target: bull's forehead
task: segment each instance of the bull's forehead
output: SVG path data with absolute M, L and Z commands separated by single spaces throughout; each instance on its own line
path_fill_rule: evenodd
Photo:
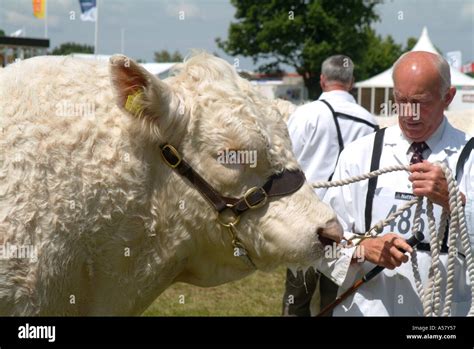
M 179 95 L 185 110 L 189 111 L 188 122 L 188 134 L 193 135 L 200 141 L 196 145 L 207 149 L 200 149 L 212 154 L 223 148 L 249 150 L 256 150 L 268 160 L 270 173 L 283 168 L 298 168 L 291 151 L 291 146 L 286 125 L 281 115 L 270 100 L 260 94 L 249 82 L 238 75 L 233 67 L 223 60 L 212 56 L 202 54 L 192 58 L 178 67 L 173 76 L 166 80 Z
M 208 91 L 209 95 L 200 96 L 191 116 L 189 126 L 189 132 L 196 135 L 203 140 L 202 144 L 212 153 L 225 149 L 257 151 L 260 162 L 264 160 L 268 162 L 269 172 L 274 172 L 288 166 L 292 167 L 293 157 L 290 151 L 291 147 L 286 126 L 278 113 L 266 99 L 253 92 L 243 91 L 218 98 L 213 97 L 213 92 L 211 87 Z

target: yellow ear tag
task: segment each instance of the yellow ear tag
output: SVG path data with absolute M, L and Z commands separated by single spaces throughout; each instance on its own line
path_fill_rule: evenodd
M 140 90 L 137 90 L 136 92 L 131 95 L 128 95 L 127 98 L 125 105 L 125 109 L 129 111 L 131 113 L 137 115 L 143 108 L 141 105 L 141 97 L 144 93 Z

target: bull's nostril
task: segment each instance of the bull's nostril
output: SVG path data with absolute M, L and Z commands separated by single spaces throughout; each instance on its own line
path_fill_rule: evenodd
M 320 241 L 324 246 L 328 245 L 332 245 L 334 242 L 335 241 L 331 239 L 323 236 L 324 232 L 324 228 L 321 228 L 321 227 L 317 229 L 316 234 L 317 234 Z
M 322 243 L 326 243 L 324 242 L 330 241 L 330 243 L 336 242 L 336 243 L 340 242 L 343 236 L 343 231 L 342 227 L 338 221 L 336 220 L 338 219 L 333 219 L 329 221 L 324 225 L 324 226 L 317 229 L 317 233 Z

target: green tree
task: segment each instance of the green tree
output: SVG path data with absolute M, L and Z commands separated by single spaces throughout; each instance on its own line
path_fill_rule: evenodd
M 416 44 L 418 40 L 417 38 L 411 37 L 407 39 L 407 43 L 404 51 L 406 52 L 411 50 Z
M 364 80 L 382 72 L 391 67 L 396 60 L 404 53 L 409 51 L 414 47 L 418 40 L 417 38 L 409 37 L 404 48 L 399 44 L 396 43 L 390 34 L 384 38 L 376 34 L 374 30 L 370 29 L 367 34 L 368 35 L 369 45 L 361 60 L 355 63 L 355 71 L 354 73 L 356 81 Z
M 5 34 L 4 30 L 0 29 L 0 37 L 5 36 Z
M 162 50 L 160 51 L 154 52 L 154 61 L 160 63 L 177 62 L 181 62 L 183 59 L 182 55 L 177 51 L 173 53 L 171 53 L 166 50 Z
M 73 53 L 93 53 L 94 51 L 94 47 L 92 46 L 76 43 L 72 42 L 68 42 L 60 45 L 61 46 L 56 47 L 52 50 L 50 54 L 53 55 L 67 55 Z
M 396 43 L 390 34 L 384 38 L 376 34 L 374 30 L 370 28 L 366 33 L 368 42 L 368 46 L 361 59 L 355 63 L 355 70 L 354 74 L 357 81 L 363 80 L 382 72 L 391 67 L 401 54 L 409 50 L 411 41 L 412 38 L 408 39 L 407 46 L 404 50 L 401 45 Z
M 232 4 L 236 7 L 235 22 L 230 24 L 227 41 L 217 39 L 218 46 L 231 55 L 251 56 L 254 62 L 265 60 L 266 65 L 272 70 L 277 70 L 282 63 L 291 66 L 303 77 L 311 98 L 315 98 L 320 92 L 319 82 L 320 68 L 324 59 L 333 54 L 347 54 L 356 62 L 360 61 L 368 47 L 369 42 L 368 35 L 371 23 L 378 19 L 374 7 L 382 1 L 352 0 L 343 1 L 323 0 L 302 1 L 298 0 L 231 0 Z

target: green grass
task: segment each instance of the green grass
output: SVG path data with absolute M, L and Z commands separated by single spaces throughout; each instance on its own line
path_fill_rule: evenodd
M 286 268 L 282 267 L 271 273 L 265 273 L 258 271 L 250 276 L 240 280 L 216 287 L 204 288 L 178 283 L 166 290 L 145 312 L 144 316 L 281 316 L 282 301 L 286 272 Z

